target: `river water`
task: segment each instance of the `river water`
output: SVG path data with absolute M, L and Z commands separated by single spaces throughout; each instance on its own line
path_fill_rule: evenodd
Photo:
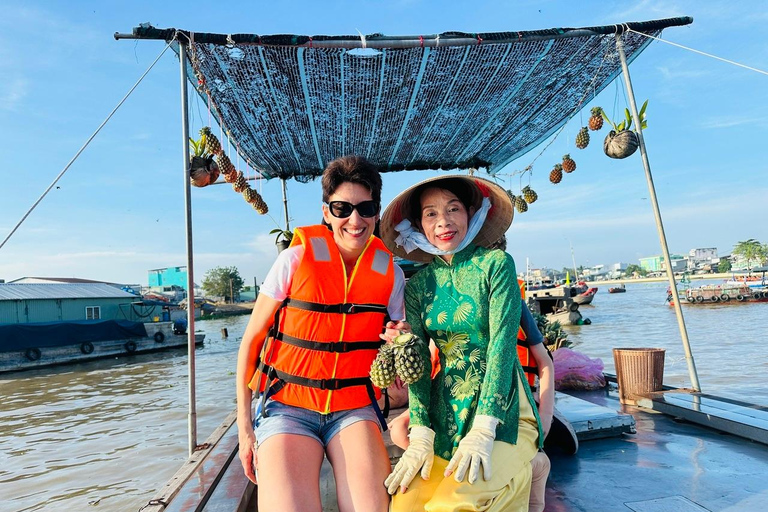
M 137 511 L 179 468 L 187 456 L 187 382 L 186 350 L 134 356 L 0 376 L 0 512 L 91 510 L 105 512 Z M 764 345 L 768 304 L 687 306 L 683 309 L 702 388 L 705 392 L 768 405 L 768 359 Z M 627 294 L 608 294 L 605 287 L 598 292 L 592 306 L 582 306 L 582 314 L 593 321 L 591 325 L 567 328 L 575 350 L 603 359 L 606 371 L 613 373 L 612 347 L 666 347 L 665 384 L 684 387 L 691 386 L 674 310 L 664 303 L 666 283 L 627 284 Z M 196 351 L 197 380 L 198 440 L 201 444 L 235 406 L 234 373 L 237 348 L 249 316 L 198 322 L 195 327 L 207 333 L 205 345 Z M 230 337 L 222 339 L 221 328 L 227 327 Z

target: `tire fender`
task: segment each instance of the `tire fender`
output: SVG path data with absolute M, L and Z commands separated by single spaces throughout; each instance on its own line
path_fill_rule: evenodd
M 162 332 L 159 331 L 154 334 L 154 338 L 155 342 L 159 343 L 163 343 L 165 340 L 165 336 L 163 332 Z
M 133 341 L 127 341 L 124 346 L 127 352 L 130 353 L 134 353 L 137 349 L 137 344 Z
M 28 360 L 33 361 L 38 361 L 41 357 L 41 353 L 40 349 L 36 348 L 30 348 L 25 351 L 25 355 Z
M 80 349 L 83 354 L 87 355 L 93 353 L 94 349 L 94 345 L 90 342 L 85 342 L 81 344 Z

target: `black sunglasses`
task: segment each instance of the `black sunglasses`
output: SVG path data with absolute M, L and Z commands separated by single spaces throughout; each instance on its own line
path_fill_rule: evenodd
M 328 204 L 329 210 L 332 215 L 337 218 L 348 218 L 355 209 L 362 218 L 371 218 L 378 214 L 379 210 L 379 204 L 373 200 L 367 200 L 354 205 L 345 201 L 330 201 Z

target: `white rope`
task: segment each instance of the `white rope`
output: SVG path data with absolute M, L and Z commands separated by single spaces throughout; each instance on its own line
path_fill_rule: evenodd
M 63 176 L 84 150 L 127 99 L 159 60 L 172 43 L 172 42 L 167 45 L 144 73 L 106 118 L 80 149 L 32 206 L 28 210 L 3 241 L 0 245 L 0 250 L 3 247 L 20 226 L 50 191 Z
M 766 75 L 768 75 L 768 71 L 766 71 L 723 58 L 676 43 L 630 29 L 626 30 L 656 40 L 693 52 L 740 67 Z

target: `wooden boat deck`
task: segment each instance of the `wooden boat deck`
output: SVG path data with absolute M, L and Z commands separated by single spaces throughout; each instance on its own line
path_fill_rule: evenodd
M 678 390 L 668 390 L 640 402 L 650 407 L 621 406 L 614 386 L 605 390 L 559 394 L 556 405 L 570 421 L 579 438 L 580 446 L 577 455 L 566 455 L 554 449 L 549 451 L 552 469 L 547 486 L 547 512 L 670 512 L 768 510 L 768 446 L 747 438 L 768 435 L 768 408 L 699 394 L 687 394 Z M 256 512 L 257 489 L 244 477 L 237 455 L 237 437 L 234 414 L 207 440 L 213 445 L 202 450 L 195 462 L 191 459 L 156 496 L 157 505 L 145 507 L 144 512 L 175 511 L 225 511 Z M 336 512 L 333 477 L 327 460 L 321 472 L 321 490 L 324 512 Z M 388 442 L 390 457 L 395 462 L 402 452 Z M 678 408 L 661 411 L 665 406 Z M 728 433 L 715 428 L 729 428 Z

